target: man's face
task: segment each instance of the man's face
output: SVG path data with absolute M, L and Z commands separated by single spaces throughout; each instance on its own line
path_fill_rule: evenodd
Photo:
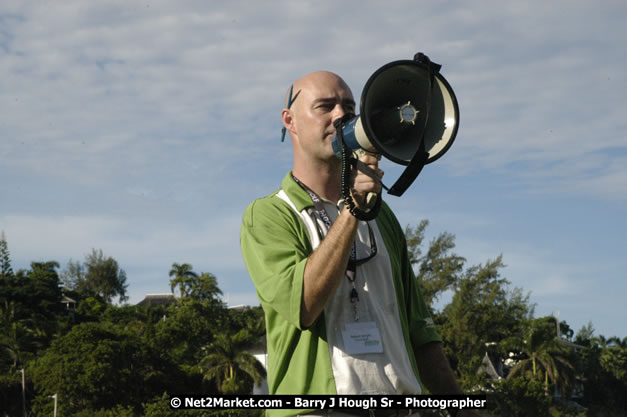
M 334 74 L 326 72 L 317 72 L 304 77 L 294 84 L 294 94 L 298 94 L 293 106 L 294 122 L 294 130 L 296 134 L 297 146 L 310 157 L 325 160 L 335 157 L 332 147 L 332 140 L 335 134 L 333 122 L 348 113 L 355 114 L 355 103 L 351 91 L 343 80 Z

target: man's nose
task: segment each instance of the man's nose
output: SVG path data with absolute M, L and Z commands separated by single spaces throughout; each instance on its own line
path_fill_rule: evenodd
M 342 105 L 338 104 L 337 104 L 334 109 L 333 112 L 333 117 L 332 119 L 335 124 L 335 121 L 342 118 L 347 113 Z

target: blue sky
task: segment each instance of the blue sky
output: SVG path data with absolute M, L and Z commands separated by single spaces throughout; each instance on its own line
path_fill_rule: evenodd
M 342 75 L 358 98 L 369 75 L 390 60 L 409 59 L 420 50 L 440 64 L 459 101 L 461 120 L 457 139 L 448 154 L 425 169 L 403 198 L 385 197 L 404 225 L 428 219 L 427 240 L 444 231 L 456 234 L 457 253 L 474 265 L 503 254 L 505 278 L 532 295 L 537 317 L 558 312 L 575 331 L 591 321 L 598 335 L 627 337 L 627 220 L 627 129 L 625 97 L 627 90 L 627 4 L 619 1 L 441 2 L 390 1 L 330 2 L 85 1 L 37 2 L 8 0 L 0 6 L 0 229 L 6 233 L 14 269 L 28 268 L 31 261 L 57 260 L 64 268 L 69 259 L 80 260 L 94 247 L 115 258 L 128 274 L 130 302 L 139 302 L 146 293 L 169 292 L 168 270 L 173 262 L 192 264 L 196 272 L 214 272 L 229 304 L 259 304 L 239 253 L 239 225 L 243 210 L 251 200 L 274 190 L 291 166 L 291 144 L 280 142 L 280 112 L 285 91 L 293 80 L 313 70 L 326 69 Z M 384 162 L 388 183 L 398 169 Z

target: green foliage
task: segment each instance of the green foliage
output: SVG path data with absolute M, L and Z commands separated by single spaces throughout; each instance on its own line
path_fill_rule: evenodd
M 199 276 L 193 278 L 189 294 L 190 297 L 201 301 L 206 301 L 212 303 L 220 303 L 218 296 L 222 295 L 222 291 L 219 289 L 216 278 L 213 274 L 207 273 L 203 273 Z
M 228 309 L 228 322 L 230 330 L 234 333 L 242 329 L 247 329 L 256 340 L 261 340 L 265 334 L 265 317 L 263 309 L 258 306 L 254 307 L 249 307 L 242 310 L 234 309 Z
M 0 306 L 0 358 L 5 367 L 10 364 L 8 371 L 16 371 L 27 359 L 32 358 L 40 346 L 41 332 L 37 330 L 33 322 L 29 319 L 18 319 L 16 316 L 16 306 L 14 301 L 9 302 L 5 301 L 4 305 Z
M 35 401 L 35 410 L 43 414 L 49 414 L 51 405 L 46 397 L 56 393 L 59 397 L 59 413 L 64 416 L 84 410 L 94 410 L 107 409 L 115 405 L 139 408 L 143 399 L 155 391 L 162 393 L 166 379 L 163 361 L 137 336 L 108 323 L 84 323 L 74 327 L 69 333 L 55 340 L 47 352 L 29 367 L 36 389 L 39 394 Z
M 623 377 L 626 366 L 624 362 L 626 345 L 616 337 L 607 339 L 603 336 L 593 337 L 594 330 L 590 324 L 577 332 L 576 342 L 584 347 L 578 352 L 581 373 L 583 374 L 582 381 L 584 397 L 579 402 L 590 410 L 587 416 L 592 417 L 624 416 L 627 408 L 627 399 L 624 394 L 627 390 L 627 382 Z
M 568 404 L 558 404 L 550 409 L 550 417 L 585 417 L 590 416 L 586 409 L 580 406 Z
M 192 270 L 192 265 L 186 263 L 182 264 L 174 263 L 173 264 L 168 276 L 173 277 L 170 281 L 170 286 L 173 293 L 176 287 L 179 287 L 180 295 L 181 298 L 189 297 L 199 301 L 205 301 L 214 304 L 221 304 L 219 297 L 222 293 L 217 283 L 217 279 L 213 274 L 204 272 L 200 276 Z
M 55 261 L 50 261 L 46 262 L 32 262 L 31 269 L 28 274 L 29 284 L 27 291 L 28 296 L 25 300 L 30 311 L 31 318 L 40 324 L 40 328 L 45 331 L 48 337 L 52 336 L 56 329 L 56 322 L 57 316 L 64 312 L 63 306 L 60 302 L 62 294 L 59 284 L 59 277 L 56 270 L 60 265 Z
M 544 387 L 541 381 L 519 377 L 515 377 L 495 383 L 495 393 L 491 395 L 489 403 L 496 409 L 498 415 L 510 417 L 549 417 L 549 408 L 551 404 L 551 398 L 545 394 Z
M 444 308 L 442 315 L 438 318 L 441 334 L 445 342 L 445 348 L 452 366 L 460 374 L 462 381 L 474 378 L 482 358 L 489 346 L 496 346 L 496 350 L 491 353 L 501 360 L 507 353 L 500 348 L 501 344 L 507 345 L 511 339 L 520 333 L 522 320 L 529 314 L 528 296 L 523 296 L 520 290 L 508 291 L 508 281 L 500 276 L 500 269 L 504 267 L 500 255 L 498 258 L 485 264 L 468 268 L 457 284 L 457 288 L 451 303 Z
M 11 266 L 10 255 L 8 248 L 8 245 L 4 231 L 2 231 L 0 237 L 0 280 L 5 279 L 10 279 L 13 275 L 13 271 Z
M 116 260 L 111 257 L 105 257 L 102 250 L 92 249 L 92 252 L 86 256 L 83 264 L 76 262 L 70 260 L 63 274 L 63 280 L 66 287 L 79 293 L 84 297 L 99 297 L 107 304 L 111 303 L 114 298 L 118 297 L 119 302 L 123 302 L 128 299 L 127 294 L 126 274 L 124 270 L 120 268 Z
M 627 389 L 627 349 L 620 346 L 609 346 L 602 351 L 599 360 L 602 369 L 610 374 L 618 381 L 622 382 Z
M 560 390 L 563 396 L 567 396 L 575 381 L 575 371 L 573 363 L 573 352 L 561 343 L 561 339 L 557 339 L 555 320 L 552 316 L 529 321 L 525 325 L 522 343 L 522 354 L 518 362 L 511 370 L 508 378 L 520 375 L 527 375 L 531 378 L 543 381 L 545 392 L 549 393 L 549 386 L 554 383 Z
M 415 228 L 407 226 L 405 232 L 411 265 L 418 265 L 417 277 L 421 284 L 421 290 L 426 303 L 430 306 L 445 291 L 454 288 L 463 270 L 465 259 L 449 251 L 455 249 L 454 235 L 447 233 L 442 233 L 432 240 L 425 255 L 422 255 L 421 245 L 424 239 L 425 230 L 428 225 L 428 221 L 424 220 Z
M 5 237 L 0 241 L 0 410 L 10 416 L 21 416 L 21 376 L 18 370 L 26 366 L 27 407 L 31 415 L 52 415 L 53 400 L 47 396 L 58 393 L 59 415 L 109 417 L 261 416 L 263 410 L 170 410 L 169 399 L 173 393 L 248 393 L 265 372 L 249 351 L 263 347 L 265 330 L 263 310 L 259 307 L 243 309 L 227 309 L 220 299 L 221 292 L 216 277 L 209 273 L 195 274 L 190 264 L 173 264 L 170 272 L 172 291 L 182 296 L 173 304 L 147 307 L 111 304 L 112 298 L 126 298 L 126 276 L 113 259 L 94 249 L 83 263 L 71 261 L 61 277 L 70 291 L 65 293 L 79 303 L 71 315 L 60 302 L 62 296 L 56 262 L 33 262 L 29 270 L 12 271 Z M 613 417 L 624 417 L 627 406 L 627 339 L 596 337 L 591 324 L 580 330 L 574 338 L 579 347 L 557 340 L 555 319 L 551 317 L 533 318 L 533 307 L 521 289 L 510 289 L 508 281 L 500 275 L 504 267 L 501 257 L 479 265 L 467 267 L 464 258 L 455 254 L 454 234 L 441 233 L 429 242 L 428 249 L 422 247 L 428 222 L 424 220 L 416 227 L 406 227 L 409 254 L 426 299 L 431 303 L 446 293 L 452 293 L 452 301 L 434 314 L 449 358 L 464 387 L 471 392 L 486 392 L 495 415 L 508 416 Z M 498 371 L 507 374 L 508 366 L 513 366 L 509 379 L 492 381 L 486 373 L 477 372 L 486 353 Z M 560 335 L 568 341 L 573 340 L 573 332 L 565 322 L 560 322 Z M 579 395 L 576 400 L 588 409 L 584 410 L 569 401 L 571 393 Z M 561 390 L 565 401 L 557 402 L 555 386 Z M 425 416 L 438 416 L 438 410 L 426 410 Z M 514 360 L 517 365 L 506 363 L 506 359 Z
M 29 271 L 21 270 L 9 279 L 1 278 L 3 282 L 0 286 L 0 370 L 7 370 L 12 371 L 22 366 L 48 345 L 56 331 L 64 308 L 60 303 L 61 293 L 58 285 L 59 279 L 56 270 L 58 263 L 50 261 L 48 262 L 33 262 Z
M 168 351 L 175 362 L 180 363 L 195 364 L 199 360 L 201 347 L 211 342 L 216 333 L 224 331 L 227 327 L 226 322 L 227 313 L 225 308 L 221 306 L 216 306 L 210 303 L 188 298 L 183 299 L 167 308 L 163 319 L 154 324 L 154 336 L 150 342 L 155 346 Z
M 173 277 L 170 281 L 171 290 L 174 294 L 174 290 L 178 285 L 179 289 L 181 298 L 189 294 L 193 281 L 193 278 L 199 276 L 192 270 L 193 268 L 191 264 L 183 263 L 184 264 L 173 263 L 172 267 L 169 273 L 169 277 Z
M 75 311 L 79 317 L 80 321 L 100 321 L 101 315 L 105 312 L 107 307 L 105 302 L 99 298 L 89 296 L 79 301 Z
M 242 329 L 234 334 L 227 334 L 223 333 L 216 335 L 215 340 L 204 349 L 204 355 L 199 364 L 204 374 L 204 379 L 216 380 L 220 393 L 229 394 L 252 392 L 251 378 L 254 383 L 260 383 L 266 375 L 265 370 L 259 361 L 251 354 L 247 350 L 257 342 L 255 336 L 247 329 Z
M 429 224 L 428 220 L 422 220 L 416 227 L 412 227 L 409 225 L 406 226 L 405 231 L 405 236 L 407 244 L 408 250 L 409 262 L 413 265 L 420 262 L 421 258 L 422 252 L 421 246 L 424 240 L 424 236 L 426 228 Z

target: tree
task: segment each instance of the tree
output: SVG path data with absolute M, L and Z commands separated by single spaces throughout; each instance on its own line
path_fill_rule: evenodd
M 10 256 L 7 243 L 6 238 L 4 231 L 2 231 L 0 237 L 0 279 L 7 279 L 13 276 L 13 271 L 11 265 Z
M 565 396 L 575 379 L 574 367 L 570 358 L 570 350 L 559 342 L 556 336 L 555 330 L 554 317 L 546 317 L 528 322 L 524 329 L 523 352 L 524 357 L 510 371 L 508 378 L 528 374 L 535 379 L 543 380 L 545 391 L 548 395 L 550 384 L 556 384 Z
M 119 302 L 123 302 L 128 299 L 127 292 L 126 274 L 124 270 L 120 268 L 116 260 L 111 257 L 105 257 L 102 250 L 92 249 L 91 253 L 86 255 L 84 263 L 82 264 L 70 260 L 66 269 L 63 274 L 63 280 L 66 286 L 84 296 L 97 296 L 102 298 L 107 304 L 111 303 L 113 298 L 117 296 Z
M 530 315 L 531 310 L 528 304 L 528 296 L 524 296 L 520 289 L 508 290 L 509 281 L 500 276 L 500 269 L 504 267 L 501 256 L 494 260 L 468 268 L 458 281 L 456 290 L 452 300 L 443 310 L 442 314 L 437 318 L 446 351 L 452 366 L 468 384 L 473 384 L 482 358 L 488 350 L 487 346 L 495 346 L 496 350 L 490 353 L 497 355 L 498 362 L 509 353 L 500 346 L 520 334 L 522 320 Z
M 466 259 L 450 252 L 455 248 L 455 235 L 445 232 L 440 234 L 431 241 L 426 254 L 422 255 L 421 245 L 424 239 L 424 233 L 428 224 L 428 220 L 422 220 L 418 226 L 414 228 L 407 226 L 405 232 L 411 265 L 418 265 L 416 275 L 420 283 L 421 290 L 426 303 L 430 306 L 445 291 L 454 288 L 461 275 Z
M 61 304 L 62 292 L 59 285 L 60 284 L 59 277 L 56 270 L 59 268 L 59 263 L 55 261 L 49 261 L 45 262 L 31 262 L 31 269 L 27 274 L 29 279 L 27 303 L 32 315 L 32 319 L 38 323 L 38 327 L 45 331 L 50 338 L 57 329 L 57 319 L 59 314 L 63 312 L 63 305 Z
M 192 270 L 193 268 L 191 264 L 183 263 L 184 264 L 173 263 L 168 276 L 173 277 L 170 281 L 171 290 L 173 294 L 175 289 L 178 285 L 179 289 L 181 298 L 189 294 L 190 288 L 193 283 L 193 279 L 199 276 Z
M 27 271 L 21 270 L 1 286 L 0 303 L 0 352 L 0 358 L 4 355 L 2 362 L 10 361 L 10 367 L 14 369 L 36 355 L 38 351 L 47 347 L 57 329 L 59 316 L 62 309 L 61 301 L 61 292 L 58 285 L 59 279 L 56 270 L 58 263 L 54 261 L 31 263 L 31 270 Z
M 228 311 L 229 315 L 228 320 L 230 332 L 235 333 L 242 329 L 247 329 L 253 338 L 260 340 L 265 336 L 266 332 L 264 310 L 259 306 L 242 309 L 244 310 L 236 309 L 229 309 Z
M 70 259 L 66 267 L 62 272 L 60 277 L 63 284 L 66 289 L 73 290 L 75 291 L 78 287 L 78 283 L 85 280 L 85 268 L 81 262 Z
M 602 368 L 616 378 L 616 380 L 621 381 L 627 389 L 627 348 L 620 345 L 611 345 L 603 350 L 600 357 L 600 364 Z
M 223 306 L 200 301 L 187 297 L 172 305 L 168 306 L 161 320 L 154 325 L 154 337 L 151 343 L 156 347 L 167 352 L 176 363 L 192 365 L 196 365 L 202 353 L 201 348 L 211 342 L 216 334 L 228 331 L 226 310 Z
M 518 417 L 549 417 L 549 408 L 551 404 L 551 399 L 545 395 L 541 381 L 519 377 L 515 377 L 500 381 L 495 384 L 495 392 L 490 396 L 491 400 L 491 406 L 495 407 L 499 416 Z
M 266 375 L 264 367 L 254 356 L 246 351 L 256 341 L 248 329 L 243 329 L 235 334 L 221 333 L 216 335 L 214 341 L 205 348 L 205 355 L 200 362 L 200 366 L 203 370 L 205 379 L 216 379 L 219 391 L 225 394 L 246 393 L 252 388 L 247 382 L 246 375 L 256 383 L 260 383 Z
M 583 398 L 578 401 L 590 410 L 589 416 L 593 417 L 600 416 L 624 416 L 627 408 L 627 399 L 624 394 L 627 390 L 627 380 L 619 380 L 625 372 L 627 355 L 625 351 L 627 339 L 621 340 L 615 337 L 606 338 L 602 335 L 594 336 L 594 329 L 591 323 L 578 330 L 575 340 L 577 344 L 584 348 L 578 350 L 579 358 L 579 371 L 582 375 Z M 623 348 L 622 359 L 619 351 L 611 353 L 607 351 L 618 348 Z M 613 353 L 618 353 L 617 357 L 613 357 Z
M 424 239 L 424 235 L 426 228 L 429 224 L 428 220 L 422 219 L 417 227 L 412 227 L 408 224 L 405 229 L 405 234 L 408 250 L 409 262 L 413 265 L 419 262 L 421 258 L 422 252 L 421 246 Z
M 211 303 L 219 302 L 219 295 L 222 295 L 222 292 L 218 286 L 216 277 L 212 274 L 203 272 L 200 276 L 192 277 L 188 292 L 189 296 L 201 301 L 208 301 Z
M 41 333 L 33 324 L 31 320 L 18 318 L 16 314 L 16 306 L 14 301 L 9 302 L 5 301 L 3 305 L 0 305 L 0 365 L 5 357 L 10 362 L 10 371 L 15 371 L 26 362 L 26 360 L 32 357 L 40 345 L 39 341 Z
M 48 396 L 56 393 L 63 400 L 59 402 L 59 415 L 72 415 L 84 410 L 94 410 L 109 409 L 118 405 L 124 407 L 132 407 L 139 410 L 143 401 L 167 390 L 170 375 L 164 372 L 169 364 L 136 335 L 109 323 L 84 323 L 75 326 L 66 334 L 56 339 L 43 356 L 29 366 L 38 395 L 35 401 L 35 409 L 39 415 L 49 415 L 51 406 Z

